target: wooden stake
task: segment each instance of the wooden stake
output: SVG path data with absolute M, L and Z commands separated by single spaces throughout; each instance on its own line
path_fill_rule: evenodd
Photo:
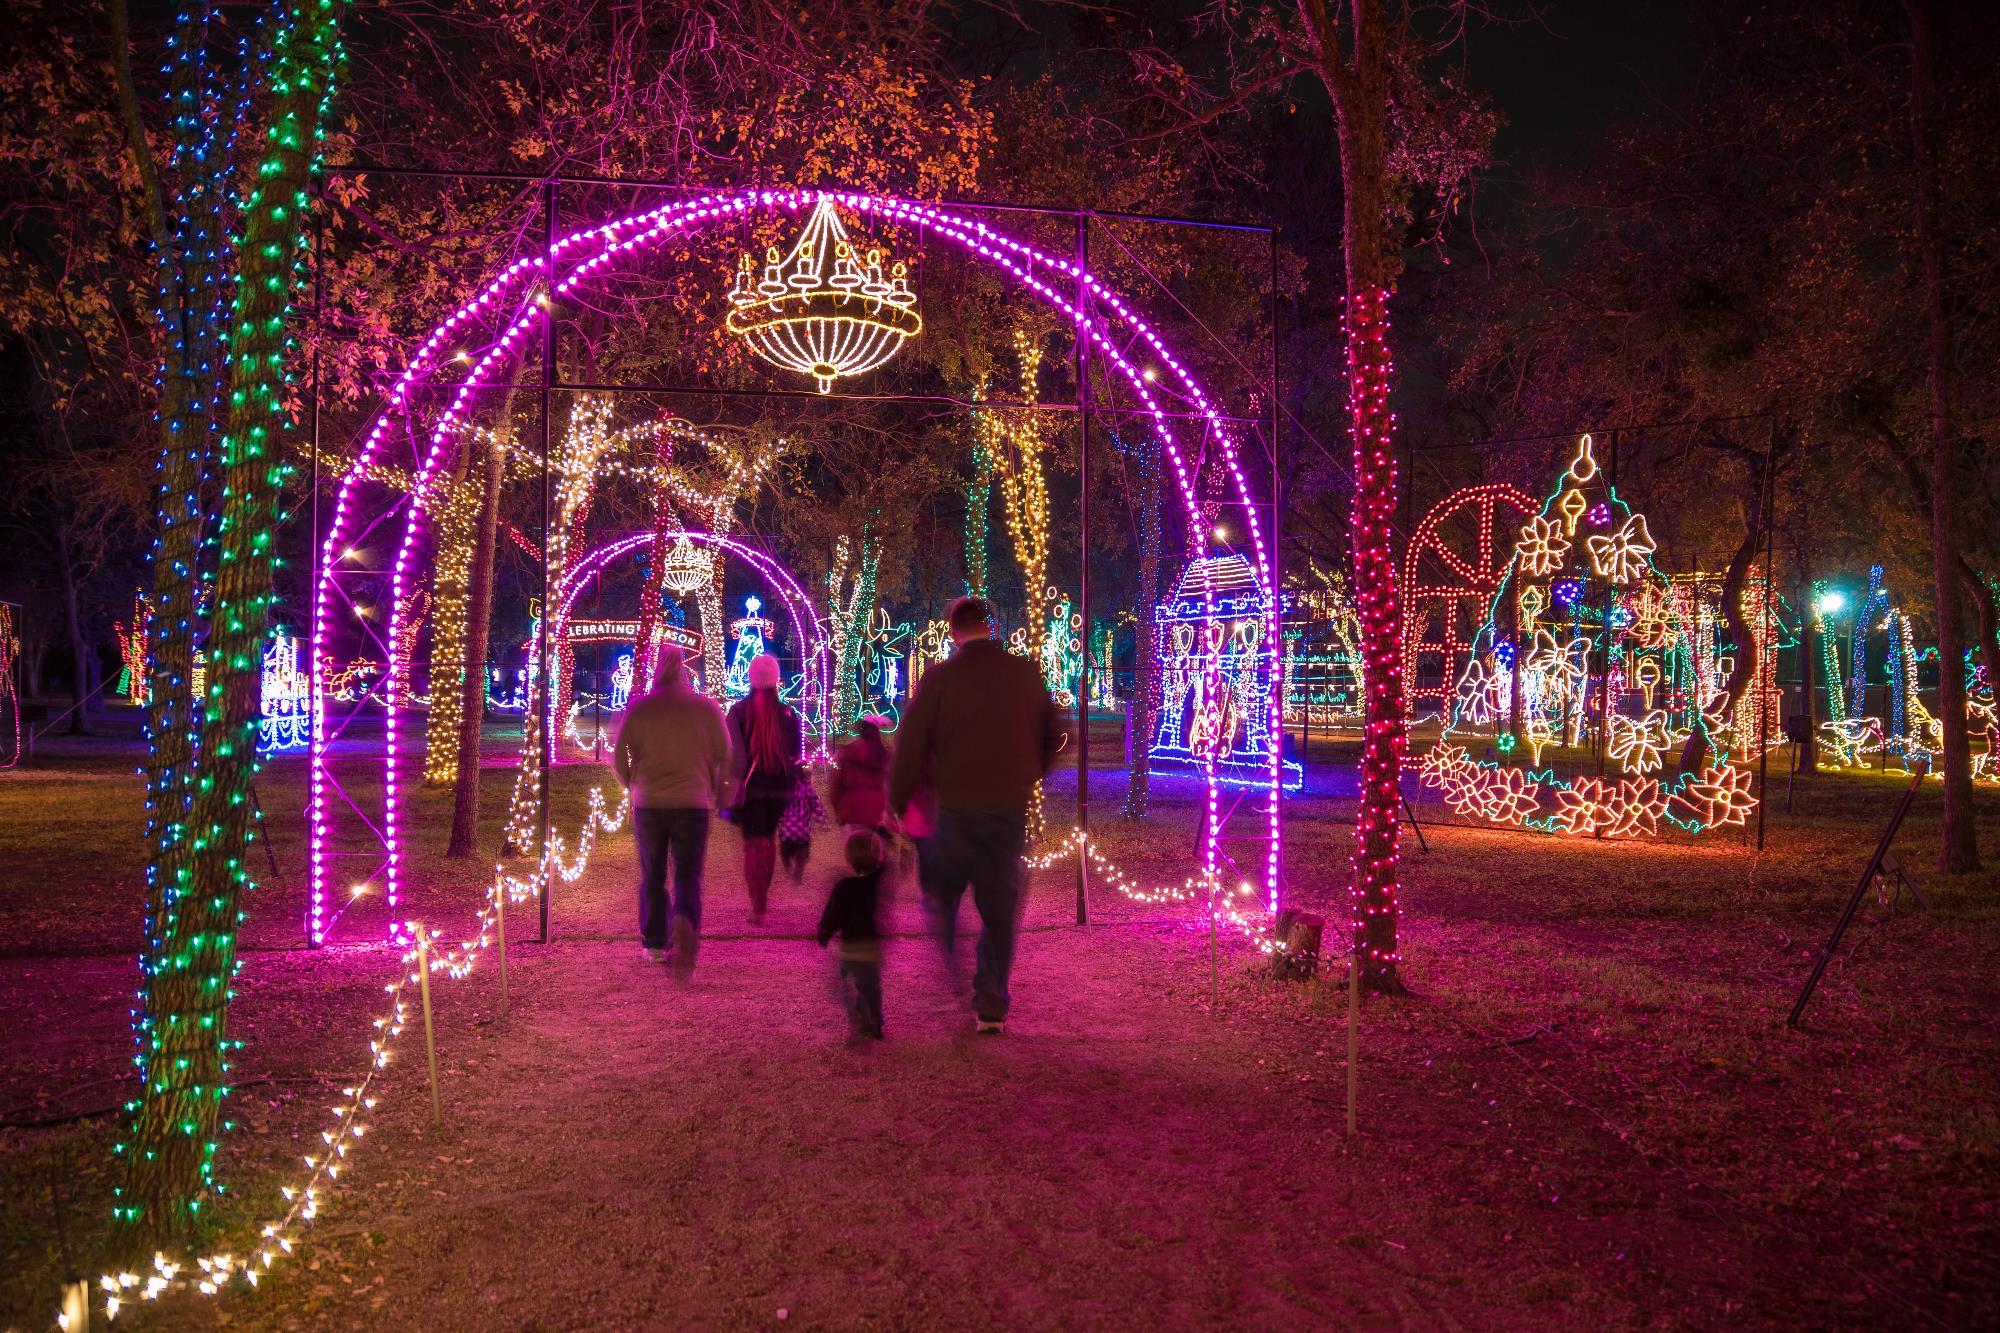
M 429 983 L 428 935 L 424 927 L 419 925 L 416 930 L 419 958 L 419 978 L 434 1124 L 441 1124 L 441 1107 L 431 999 Z
M 1215 904 L 1215 884 L 1211 879 L 1208 898 L 1209 931 L 1211 950 L 1211 1007 L 1212 1013 L 1219 1010 L 1219 958 Z
M 62 1297 L 61 1326 L 68 1333 L 88 1333 L 91 1326 L 90 1303 L 90 1283 L 81 1279 L 64 1284 Z
M 499 988 L 500 992 L 499 1011 L 501 1017 L 506 1017 L 508 1010 L 508 962 L 505 927 L 505 902 L 507 891 L 504 884 L 497 884 L 496 889 L 496 940 L 498 955 Z
M 1358 946 L 1350 956 L 1348 999 L 1347 1100 L 1346 1133 L 1351 1138 L 1357 1131 L 1358 1049 L 1358 1015 L 1361 959 Z

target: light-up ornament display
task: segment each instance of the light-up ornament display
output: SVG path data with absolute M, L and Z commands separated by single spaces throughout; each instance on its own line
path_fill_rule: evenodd
M 1488 610 L 1514 555 L 1513 548 L 1495 536 L 1497 527 L 1511 530 L 1518 517 L 1535 512 L 1534 498 L 1508 484 L 1490 484 L 1458 490 L 1430 510 L 1412 536 L 1404 558 L 1401 592 L 1404 635 L 1403 679 L 1410 706 L 1415 709 L 1430 701 L 1442 711 L 1470 653 L 1470 637 Z M 1559 557 L 1566 544 L 1539 546 Z
M 298 664 L 300 643 L 295 637 L 280 626 L 274 633 L 264 652 L 261 677 L 261 713 L 259 725 L 259 750 L 266 754 L 302 748 L 310 739 L 310 685 Z
M 635 676 L 635 654 L 628 652 L 618 655 L 611 675 L 609 696 L 607 706 L 611 712 L 622 712 L 628 707 Z
M 1360 718 L 1362 689 L 1361 622 L 1348 596 L 1344 577 L 1337 572 L 1326 571 L 1309 558 L 1305 578 L 1295 581 L 1288 595 L 1288 609 L 1294 613 L 1285 628 L 1283 720 L 1287 726 L 1322 728 L 1351 723 Z
M 1895 604 L 1885 584 L 1882 565 L 1870 568 L 1867 588 L 1853 616 L 1849 672 L 1843 681 L 1831 618 L 1846 607 L 1845 594 L 1815 584 L 1814 606 L 1821 643 L 1821 670 L 1826 683 L 1831 717 L 1821 724 L 1817 743 L 1827 760 L 1839 766 L 1864 767 L 1870 755 L 1895 756 L 1907 772 L 1921 759 L 1929 762 L 1932 777 L 1942 777 L 1936 759 L 1942 748 L 1942 722 L 1923 704 L 1918 685 L 1918 653 L 1908 615 Z M 1995 765 L 1993 747 L 2000 735 L 1992 723 L 1992 698 L 1975 672 L 1968 684 L 1968 725 L 1976 732 L 1985 727 L 1989 749 L 1973 763 L 1975 777 L 1993 777 Z M 1886 640 L 1887 719 L 1867 713 L 1869 640 L 1878 633 Z
M 1234 785 L 1262 785 L 1270 735 L 1269 698 L 1275 666 L 1266 645 L 1270 600 L 1244 556 L 1234 554 L 1199 558 L 1186 566 L 1171 595 L 1155 607 L 1157 654 L 1163 674 L 1162 707 L 1149 756 L 1158 771 L 1213 772 L 1217 781 Z M 1303 770 L 1297 762 L 1286 760 L 1283 771 L 1287 791 L 1303 785 Z
M 1073 613 L 1067 596 L 1051 588 L 1042 600 L 1049 609 L 1041 637 L 1040 663 L 1045 683 L 1058 706 L 1067 710 L 1075 707 L 1083 666 L 1082 618 Z
M 1486 624 L 1472 643 L 1441 740 L 1422 761 L 1421 777 L 1460 815 L 1572 836 L 1651 837 L 1671 826 L 1694 832 L 1743 822 L 1755 807 L 1748 770 L 1728 762 L 1730 734 L 1742 730 L 1718 713 L 1731 663 L 1718 655 L 1719 618 L 1702 576 L 1672 581 L 1651 565 L 1654 544 L 1643 516 L 1628 507 L 1602 473 L 1586 434 L 1541 509 L 1520 525 L 1512 562 L 1493 590 Z M 1602 729 L 1606 757 L 1624 777 L 1561 776 L 1542 767 L 1547 749 L 1575 746 L 1593 720 Z M 1660 776 L 1669 759 L 1699 727 L 1713 759 L 1699 771 Z M 1475 759 L 1468 748 L 1473 739 L 1490 740 L 1500 760 Z M 1774 637 L 1745 650 L 1774 655 Z M 1753 718 L 1766 696 L 1746 692 Z
M 906 662 L 914 637 L 913 628 L 909 623 L 895 621 L 884 607 L 876 606 L 870 615 L 863 635 L 860 668 L 859 708 L 863 715 L 874 713 L 888 718 L 887 730 L 894 730 L 900 723 L 899 699 L 905 694 Z
M 753 352 L 775 366 L 813 377 L 820 394 L 830 393 L 836 379 L 861 375 L 883 365 L 923 328 L 904 264 L 893 261 L 885 271 L 882 251 L 873 248 L 862 255 L 851 245 L 831 195 L 821 195 L 792 251 L 781 260 L 772 246 L 760 270 L 748 254 L 743 255 L 729 298 L 728 330 L 744 339 Z
M 148 678 L 150 674 L 149 646 L 152 635 L 152 608 L 150 600 L 142 594 L 135 594 L 131 624 L 114 622 L 114 632 L 120 648 L 121 673 L 116 692 L 123 694 L 132 705 L 144 707 L 147 701 Z

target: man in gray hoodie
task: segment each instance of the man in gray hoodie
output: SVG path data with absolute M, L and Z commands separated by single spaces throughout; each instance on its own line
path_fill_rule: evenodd
M 639 912 L 642 943 L 648 959 L 673 963 L 677 976 L 685 981 L 692 973 L 699 940 L 702 876 L 711 813 L 722 803 L 729 744 L 719 706 L 692 690 L 679 647 L 663 647 L 653 690 L 629 704 L 613 750 L 613 770 L 630 795 L 639 866 Z M 671 905 L 666 890 L 669 857 L 674 870 Z

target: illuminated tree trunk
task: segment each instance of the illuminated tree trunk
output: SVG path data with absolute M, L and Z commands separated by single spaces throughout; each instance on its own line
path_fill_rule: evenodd
M 965 489 L 966 510 L 964 544 L 965 581 L 968 595 L 983 598 L 988 595 L 988 559 L 987 532 L 992 490 L 992 469 L 979 454 L 976 447 L 975 472 Z
M 67 524 L 58 521 L 56 533 L 59 569 L 61 576 L 66 633 L 72 656 L 71 689 L 73 702 L 68 730 L 71 735 L 89 735 L 87 708 L 91 685 L 88 665 L 92 652 L 82 628 L 74 557 Z
M 1802 686 L 1802 705 L 1807 741 L 1799 750 L 1798 771 L 1804 773 L 1818 773 L 1817 746 L 1817 699 L 1814 675 L 1821 651 L 1821 624 L 1811 581 L 1804 579 L 1803 584 L 1807 591 L 1800 607 L 1800 675 Z
M 674 526 L 674 512 L 664 475 L 671 461 L 671 436 L 663 430 L 656 437 L 657 463 L 662 476 L 652 498 L 652 531 L 645 582 L 641 591 L 634 695 L 651 693 L 657 675 L 661 632 L 665 619 L 665 567 L 671 547 L 667 534 Z
M 280 488 L 290 469 L 279 446 L 285 420 L 288 299 L 304 247 L 308 184 L 317 166 L 319 137 L 338 62 L 338 4 L 288 5 L 271 22 L 268 59 L 272 104 L 233 250 L 236 280 L 230 328 L 228 412 L 218 451 L 225 496 L 215 531 L 219 551 L 206 645 L 209 666 L 199 745 L 201 768 L 190 805 L 186 891 L 168 899 L 144 997 L 143 1089 L 126 1152 L 128 1173 L 116 1206 L 139 1247 L 168 1243 L 188 1235 L 210 1190 L 228 1072 L 227 1018 L 244 895 L 250 890 L 248 782 L 256 769 L 258 684 L 270 595 L 275 520 Z M 183 717 L 192 712 L 191 685 L 182 685 Z
M 153 550 L 152 618 L 134 630 L 149 636 L 146 731 L 151 746 L 146 768 L 149 861 L 141 974 L 149 976 L 168 906 L 186 876 L 186 816 L 193 779 L 198 712 L 192 691 L 200 565 L 207 516 L 201 493 L 212 440 L 216 383 L 222 360 L 218 334 L 223 277 L 210 249 L 188 245 L 180 238 L 197 232 L 221 236 L 221 180 L 199 129 L 199 110 L 207 95 L 200 62 L 190 57 L 176 62 L 169 87 L 173 162 L 189 172 L 170 215 L 130 74 L 128 25 L 124 0 L 109 5 L 114 76 L 131 153 L 140 179 L 156 266 L 156 300 L 163 357 L 157 413 L 161 449 L 155 498 L 159 530 Z M 194 52 L 204 38 L 199 9 L 187 5 L 175 32 L 176 51 Z M 140 1046 L 145 1053 L 147 1020 L 141 1017 Z
M 489 442 L 484 468 L 478 521 L 473 543 L 468 580 L 465 644 L 466 668 L 461 679 L 455 771 L 453 820 L 447 856 L 455 859 L 475 856 L 480 805 L 480 765 L 495 576 L 499 505 L 507 455 L 500 437 Z
M 1401 800 L 1400 775 L 1407 734 L 1406 704 L 1401 677 L 1401 615 L 1393 541 L 1399 482 L 1393 447 L 1394 417 L 1388 402 L 1393 370 L 1388 340 L 1388 286 L 1394 275 L 1385 211 L 1388 189 L 1386 150 L 1388 108 L 1387 25 L 1379 0 L 1351 0 L 1347 53 L 1327 0 L 1300 0 L 1301 15 L 1315 47 L 1315 66 L 1333 101 L 1343 181 L 1347 352 L 1354 483 L 1349 523 L 1355 602 L 1363 630 L 1364 726 L 1352 885 L 1353 931 L 1370 987 L 1398 992 L 1398 871 Z
M 482 491 L 473 489 L 469 451 L 461 451 L 450 480 L 440 479 L 435 515 L 438 545 L 431 597 L 432 641 L 428 682 L 429 705 L 426 719 L 424 781 L 427 786 L 453 785 L 456 774 L 464 694 L 463 677 L 468 667 L 467 639 L 470 578 Z
M 1931 520 L 1939 675 L 1938 716 L 1942 732 L 1943 819 L 1939 871 L 1956 875 L 1976 870 L 1980 864 L 1972 805 L 1971 760 L 1963 666 L 1965 645 L 1955 510 L 1960 448 L 1953 416 L 1952 332 L 1947 301 L 1944 244 L 1938 217 L 1939 168 L 1934 144 L 1936 101 L 1936 44 L 1930 0 L 1904 0 L 1912 31 L 1910 132 L 1915 172 L 1915 238 L 1919 253 L 1928 339 L 1929 418 L 1932 447 Z
M 1741 612 L 1741 593 L 1763 542 L 1773 461 L 1768 459 L 1756 464 L 1757 476 L 1746 503 L 1746 533 L 1726 570 L 1720 594 L 1722 614 L 1732 642 L 1738 645 L 1732 673 L 1725 687 L 1725 700 L 1717 714 L 1724 719 L 1734 718 L 1736 706 L 1755 675 L 1759 653 L 1756 647 L 1759 641 Z M 1698 722 L 1691 730 L 1676 767 L 1680 773 L 1698 772 L 1706 766 L 1711 748 L 1707 728 Z M 1703 686 L 1697 683 L 1697 695 Z
M 702 632 L 702 668 L 704 693 L 718 702 L 724 702 L 724 679 L 726 672 L 727 632 L 726 616 L 723 611 L 723 580 L 725 565 L 719 552 L 711 552 L 709 581 L 697 589 L 696 597 Z

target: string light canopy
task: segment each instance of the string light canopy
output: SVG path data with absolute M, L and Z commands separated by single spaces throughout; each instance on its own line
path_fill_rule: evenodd
M 885 272 L 883 252 L 875 248 L 861 254 L 852 246 L 830 196 L 822 195 L 792 251 L 781 260 L 775 246 L 769 248 L 760 279 L 751 255 L 743 254 L 729 298 L 728 330 L 742 337 L 753 352 L 775 366 L 814 377 L 820 394 L 830 393 L 835 379 L 861 375 L 884 364 L 923 328 L 903 262 L 893 262 Z

